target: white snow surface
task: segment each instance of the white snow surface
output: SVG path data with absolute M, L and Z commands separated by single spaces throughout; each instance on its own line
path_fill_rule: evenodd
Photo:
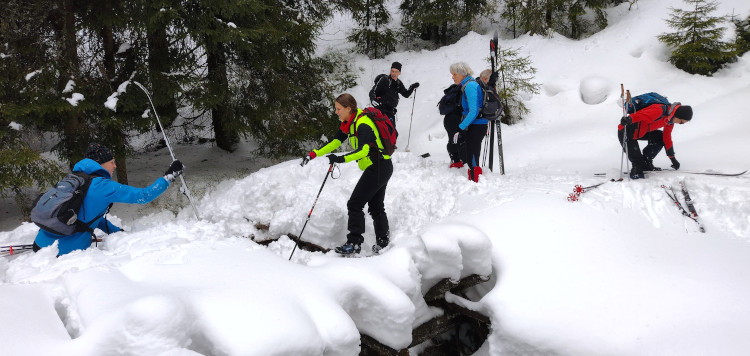
M 386 72 L 393 61 L 403 62 L 403 82 L 421 82 L 416 98 L 401 99 L 398 118 L 400 148 L 408 139 L 410 152 L 397 151 L 385 202 L 391 228 L 391 245 L 379 255 L 370 256 L 374 237 L 369 217 L 361 259 L 297 250 L 288 262 L 294 243 L 287 234 L 299 235 L 327 172 L 327 160 L 318 158 L 302 168 L 296 158 L 236 179 L 225 179 L 202 194 L 197 202 L 199 221 L 184 198 L 176 215 L 165 208 L 146 215 L 109 214 L 125 231 L 106 236 L 99 246 L 56 258 L 56 247 L 0 258 L 0 341 L 4 355 L 352 355 L 359 353 L 360 334 L 366 334 L 395 349 L 411 343 L 411 329 L 436 314 L 421 297 L 437 280 L 477 274 L 494 276 L 475 290 L 471 301 L 450 294 L 447 298 L 491 317 L 491 335 L 476 355 L 747 355 L 750 351 L 750 218 L 750 176 L 718 177 L 685 174 L 684 170 L 738 172 L 750 168 L 750 129 L 745 104 L 750 97 L 750 56 L 746 55 L 712 77 L 685 74 L 667 62 L 668 51 L 654 36 L 670 30 L 664 22 L 670 7 L 684 7 L 680 0 L 640 0 L 631 12 L 626 3 L 609 11 L 610 27 L 582 41 L 532 36 L 501 40 L 501 45 L 518 48 L 533 61 L 542 93 L 529 97 L 530 116 L 518 125 L 502 127 L 506 175 L 486 169 L 478 184 L 467 181 L 465 169 L 448 169 L 445 131 L 435 105 L 451 81 L 448 65 L 465 60 L 477 73 L 488 66 L 486 49 L 492 34 L 471 33 L 457 43 L 435 51 L 396 53 L 375 61 L 358 56 L 360 85 L 348 91 L 364 103 L 375 75 Z M 611 182 L 583 194 L 578 202 L 566 201 L 575 184 L 590 185 L 619 175 L 621 156 L 615 132 L 620 116 L 620 82 L 635 95 L 653 90 L 694 108 L 694 120 L 674 129 L 675 150 L 683 171 L 649 174 L 646 180 Z M 331 248 L 345 242 L 347 200 L 361 173 L 355 164 L 345 164 L 327 178 L 301 239 Z M 175 154 L 186 163 L 185 182 L 195 187 L 190 171 L 243 168 L 215 149 L 175 144 Z M 681 215 L 660 185 L 679 187 L 680 180 L 686 182 L 707 232 L 700 234 L 695 223 Z M 143 156 L 143 185 L 148 184 L 170 163 L 169 153 L 164 149 Z M 25 222 L 10 231 L 0 232 L 0 245 L 32 243 L 38 228 Z M 721 2 L 718 13 L 750 14 L 749 2 L 734 0 Z M 670 164 L 662 151 L 654 163 L 665 168 Z M 265 247 L 254 241 L 281 238 Z

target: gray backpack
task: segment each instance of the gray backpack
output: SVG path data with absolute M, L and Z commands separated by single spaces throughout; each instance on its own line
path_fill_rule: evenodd
M 80 209 L 91 182 L 94 177 L 82 172 L 74 172 L 69 174 L 54 187 L 39 196 L 33 205 L 31 212 L 31 220 L 42 229 L 53 234 L 65 236 L 79 232 L 88 231 L 93 234 L 93 229 L 89 228 L 89 223 L 100 217 L 100 215 L 88 222 L 79 221 L 77 214 Z

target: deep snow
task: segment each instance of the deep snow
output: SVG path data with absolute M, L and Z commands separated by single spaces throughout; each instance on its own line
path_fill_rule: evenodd
M 154 354 L 352 355 L 358 352 L 360 331 L 398 349 L 410 343 L 410 329 L 435 314 L 420 297 L 438 278 L 494 273 L 493 279 L 477 290 L 485 296 L 470 305 L 491 317 L 494 330 L 478 355 L 746 355 L 750 350 L 746 331 L 750 326 L 750 179 L 748 175 L 732 178 L 689 175 L 678 171 L 652 174 L 644 180 L 607 183 L 582 195 L 575 204 L 565 200 L 575 184 L 590 185 L 604 180 L 593 173 L 619 177 L 620 154 L 615 133 L 620 114 L 619 83 L 623 83 L 635 94 L 654 90 L 694 108 L 694 120 L 674 129 L 675 152 L 684 170 L 742 171 L 750 167 L 750 127 L 744 105 L 750 97 L 750 57 L 746 55 L 711 78 L 686 74 L 666 63 L 667 51 L 654 37 L 667 30 L 668 7 L 684 7 L 681 1 L 641 0 L 631 12 L 625 4 L 610 11 L 610 28 L 582 41 L 524 36 L 500 42 L 531 56 L 542 91 L 527 102 L 533 114 L 519 125 L 502 127 L 507 175 L 487 172 L 477 185 L 466 180 L 466 170 L 447 169 L 446 136 L 435 105 L 450 81 L 448 65 L 464 59 L 477 73 L 487 66 L 485 49 L 490 36 L 472 33 L 453 45 L 434 51 L 398 53 L 379 60 L 358 59 L 361 85 L 348 91 L 364 102 L 375 74 L 386 71 L 394 59 L 404 63 L 402 81 L 421 83 L 416 99 L 402 99 L 399 109 L 400 140 L 409 139 L 411 152 L 397 152 L 385 202 L 392 230 L 392 245 L 379 256 L 354 259 L 297 250 L 291 263 L 287 259 L 294 243 L 284 235 L 299 233 L 325 175 L 328 163 L 319 159 L 301 168 L 297 158 L 248 174 L 237 170 L 255 170 L 255 164 L 208 147 L 175 145 L 175 154 L 187 164 L 185 179 L 199 198 L 200 221 L 174 186 L 150 208 L 114 208 L 111 218 L 129 230 L 106 237 L 102 246 L 56 258 L 54 248 L 0 259 L 0 342 L 8 355 L 56 354 L 63 355 Z M 349 163 L 328 179 L 302 238 L 330 248 L 343 242 L 346 231 L 346 201 L 361 172 Z M 684 179 L 708 232 L 702 233 L 672 205 L 660 185 L 677 186 Z M 133 184 L 147 185 L 169 164 L 169 153 L 162 150 L 143 156 L 129 167 L 139 168 Z M 0 244 L 32 242 L 37 227 L 27 223 L 0 234 Z M 718 13 L 750 14 L 750 3 L 736 0 L 721 2 Z M 280 237 L 266 248 L 250 240 Z M 670 163 L 662 152 L 654 162 L 664 168 Z M 412 101 L 415 105 L 410 139 L 407 135 Z M 375 238 L 368 229 L 364 255 Z

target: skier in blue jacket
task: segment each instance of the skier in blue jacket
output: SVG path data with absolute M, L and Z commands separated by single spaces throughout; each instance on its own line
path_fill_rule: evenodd
M 183 164 L 178 160 L 173 161 L 163 177 L 158 178 L 152 185 L 144 188 L 137 188 L 121 184 L 110 179 L 116 168 L 115 160 L 110 150 L 98 143 L 90 143 L 84 159 L 76 163 L 73 168 L 74 172 L 82 172 L 95 176 L 92 180 L 78 214 L 79 220 L 86 222 L 93 229 L 99 229 L 107 233 L 113 233 L 122 230 L 110 222 L 104 217 L 111 204 L 116 202 L 125 203 L 144 204 L 149 203 L 165 191 L 171 182 L 183 172 Z M 89 231 L 79 232 L 65 236 L 57 235 L 40 229 L 35 239 L 33 248 L 35 252 L 58 241 L 58 256 L 63 255 L 75 250 L 83 250 L 89 247 L 92 241 L 92 235 Z
M 450 65 L 450 71 L 454 83 L 462 86 L 463 90 L 462 99 L 461 103 L 463 108 L 461 121 L 459 125 L 459 131 L 453 137 L 454 143 L 461 145 L 459 149 L 463 162 L 469 166 L 468 171 L 468 179 L 477 182 L 482 171 L 479 162 L 482 145 L 482 141 L 487 132 L 487 127 L 488 121 L 479 115 L 482 106 L 483 96 L 482 89 L 472 76 L 473 70 L 464 62 L 460 62 Z

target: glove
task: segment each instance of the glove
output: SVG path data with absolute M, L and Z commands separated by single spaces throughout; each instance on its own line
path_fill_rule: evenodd
M 300 164 L 301 166 L 305 166 L 311 160 L 315 158 L 316 158 L 316 156 L 315 152 L 312 151 L 309 153 L 304 157 L 303 158 L 301 163 Z
M 345 159 L 344 156 L 338 156 L 334 154 L 330 154 L 326 156 L 329 160 L 329 164 L 340 163 L 345 163 Z
M 498 78 L 498 72 L 492 72 L 488 81 L 488 84 L 492 83 L 496 83 Z
M 675 170 L 679 170 L 680 166 L 680 164 L 676 159 L 675 157 L 669 157 L 672 163 L 671 167 L 675 169 Z
M 460 130 L 454 134 L 453 139 L 453 143 L 456 144 L 463 142 L 465 137 L 465 132 L 464 130 Z
M 183 174 L 184 165 L 178 160 L 176 160 L 172 162 L 170 166 L 167 170 L 164 175 L 164 179 L 165 179 L 171 183 L 175 180 L 175 178 Z
M 622 126 L 626 126 L 632 123 L 632 118 L 628 115 L 622 117 L 620 123 Z
M 420 84 L 417 82 L 413 83 L 410 87 L 409 90 L 412 90 L 419 87 Z

